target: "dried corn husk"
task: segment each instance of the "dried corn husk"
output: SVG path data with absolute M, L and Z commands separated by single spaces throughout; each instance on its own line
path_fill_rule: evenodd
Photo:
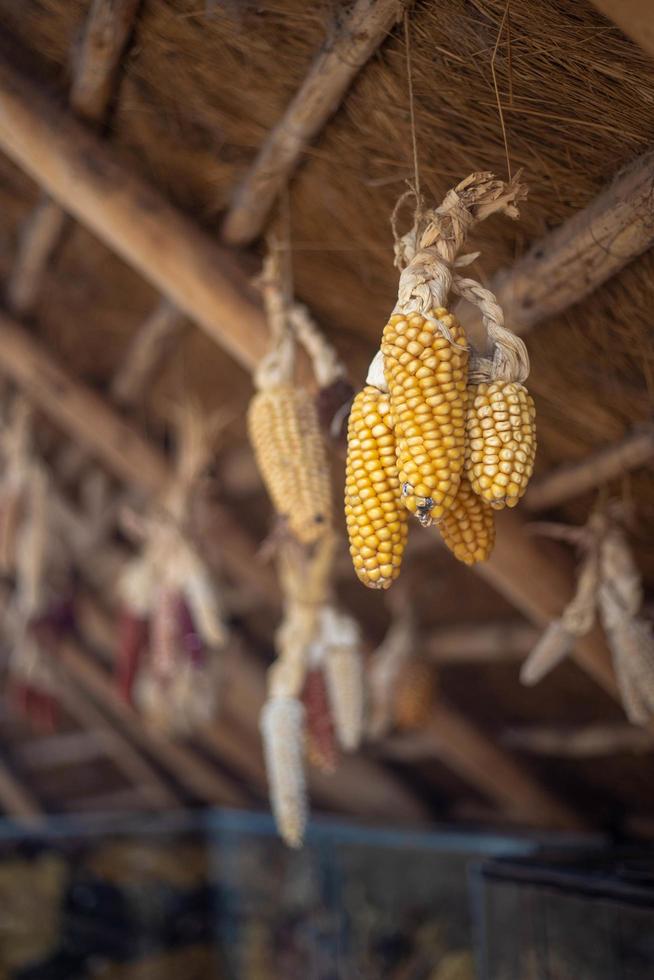
M 520 673 L 520 681 L 528 687 L 536 684 L 569 654 L 574 644 L 575 637 L 564 626 L 562 620 L 558 619 L 553 621 L 548 625 L 522 666 Z

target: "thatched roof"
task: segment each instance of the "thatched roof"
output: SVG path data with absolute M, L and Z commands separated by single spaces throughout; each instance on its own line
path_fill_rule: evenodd
M 479 227 L 470 246 L 482 254 L 470 271 L 482 283 L 496 282 L 534 243 L 591 204 L 606 186 L 654 143 L 654 79 L 651 57 L 586 0 L 528 0 L 509 6 L 501 0 L 417 0 L 408 15 L 421 191 L 432 204 L 472 170 L 522 170 L 530 192 L 516 223 L 496 216 Z M 296 0 L 142 0 L 120 67 L 111 108 L 98 132 L 120 161 L 217 241 L 233 195 L 324 44 L 337 34 L 350 5 L 332 0 L 312 5 Z M 355 78 L 333 117 L 304 151 L 283 195 L 297 298 L 307 304 L 346 362 L 355 387 L 361 382 L 398 288 L 388 216 L 414 173 L 404 30 L 398 24 Z M 532 366 L 529 384 L 538 409 L 539 444 L 536 479 L 629 435 L 634 426 L 651 421 L 654 378 L 651 313 L 654 296 L 654 257 L 644 244 L 625 268 L 595 288 L 592 269 L 572 267 L 571 275 L 590 280 L 577 291 L 584 298 L 555 316 L 545 316 L 526 334 Z M 44 273 L 34 303 L 22 318 L 25 326 L 75 377 L 107 397 L 133 337 L 161 299 L 157 288 L 78 221 L 69 220 Z M 207 409 L 227 405 L 234 414 L 215 468 L 220 504 L 258 543 L 266 534 L 271 510 L 249 462 L 243 418 L 252 387 L 247 373 L 204 331 L 186 319 L 171 351 L 130 410 L 136 426 L 160 450 L 164 445 L 170 403 L 189 389 Z M 620 721 L 621 709 L 580 667 L 567 662 L 533 691 L 519 686 L 516 663 L 498 654 L 487 662 L 440 666 L 443 701 L 474 722 L 489 743 L 499 743 L 506 728 L 537 723 L 557 726 Z M 0 0 L 4 60 L 66 107 L 88 4 L 79 0 Z M 582 760 L 535 758 L 511 749 L 522 768 L 580 812 L 604 824 L 652 810 L 648 757 L 623 754 Z M 452 625 L 524 624 L 525 605 L 513 604 L 495 580 L 485 581 L 436 548 L 414 554 L 411 572 L 423 636 Z M 387 813 L 393 814 L 393 786 L 419 796 L 434 816 L 448 816 L 484 798 L 434 740 L 432 753 L 373 753 L 378 772 L 391 773 Z M 42 191 L 9 157 L 0 153 L 0 278 L 10 282 L 23 231 Z M 209 739 L 188 749 L 210 768 L 221 758 L 230 777 L 247 785 L 244 798 L 261 799 L 261 767 L 255 735 L 257 694 L 250 686 L 251 701 L 221 723 L 241 732 L 253 763 L 242 769 L 237 752 Z M 650 469 L 640 468 L 612 480 L 610 489 L 634 502 L 634 550 L 648 587 L 654 585 L 654 481 Z M 236 602 L 236 624 L 248 643 L 254 673 L 269 656 L 275 610 Z M 378 641 L 389 618 L 380 596 L 358 588 L 344 560 L 340 583 L 343 602 L 364 621 L 371 641 Z M 363 815 L 384 813 L 382 802 L 347 804 L 353 776 L 343 775 L 340 791 L 323 793 L 322 803 Z M 583 522 L 595 497 L 593 489 L 547 512 L 558 519 Z M 263 250 L 262 235 L 236 254 L 243 275 L 256 276 Z M 9 766 L 21 771 L 21 728 L 7 723 Z M 62 806 L 49 785 L 23 773 L 42 803 Z M 43 449 L 51 459 L 69 436 L 58 420 Z M 160 751 L 130 727 L 128 734 L 150 757 Z M 632 244 L 621 237 L 600 246 L 619 255 Z M 652 208 L 643 215 L 640 239 L 652 238 Z M 557 566 L 561 553 L 546 544 L 541 551 Z M 335 484 L 342 483 L 342 461 L 334 456 Z M 111 723 L 128 724 L 119 712 Z

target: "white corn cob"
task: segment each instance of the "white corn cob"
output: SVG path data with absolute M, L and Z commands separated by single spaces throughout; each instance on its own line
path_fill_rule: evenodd
M 283 839 L 290 847 L 297 848 L 302 845 L 307 818 L 307 801 L 303 760 L 304 722 L 304 709 L 300 701 L 292 697 L 277 696 L 268 700 L 262 710 L 260 722 L 271 803 L 278 829 Z

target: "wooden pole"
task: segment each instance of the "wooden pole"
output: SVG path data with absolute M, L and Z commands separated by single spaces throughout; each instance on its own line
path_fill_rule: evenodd
M 654 752 L 654 732 L 624 723 L 597 723 L 584 726 L 533 726 L 507 729 L 502 736 L 502 743 L 513 749 L 538 755 L 574 758 L 590 758 L 620 754 L 641 754 Z
M 517 334 L 523 334 L 545 319 L 561 313 L 580 301 L 654 244 L 654 222 L 652 218 L 652 188 L 654 181 L 654 149 L 639 157 L 615 178 L 593 201 L 531 247 L 511 268 L 496 275 L 491 282 L 491 288 L 504 310 L 507 323 Z M 477 311 L 466 304 L 457 310 L 464 325 L 469 326 L 477 320 Z
M 264 317 L 250 284 L 235 258 L 217 245 L 143 180 L 130 173 L 106 144 L 64 112 L 32 83 L 0 60 L 0 147 L 70 213 L 143 275 L 248 370 L 253 368 L 267 347 L 268 334 Z
M 433 661 L 440 664 L 451 664 L 473 662 L 493 662 L 506 660 L 523 659 L 536 642 L 539 634 L 534 627 L 526 623 L 510 621 L 494 621 L 482 624 L 466 624 L 442 627 L 430 631 L 424 638 L 422 650 Z
M 642 48 L 645 52 L 654 57 L 654 20 L 651 0 L 591 0 L 594 4 L 604 15 L 615 23 L 622 31 Z
M 80 118 L 89 123 L 97 123 L 103 120 L 110 106 L 116 87 L 116 79 L 124 52 L 135 22 L 140 0 L 92 0 L 81 43 L 74 59 L 72 83 L 69 100 L 71 108 Z
M 402 14 L 403 4 L 398 0 L 357 0 L 348 15 L 334 31 L 314 61 L 304 81 L 281 119 L 269 134 L 243 182 L 236 192 L 222 228 L 223 240 L 232 245 L 247 245 L 260 234 L 276 198 L 295 170 L 306 147 L 320 132 L 339 106 L 357 74 L 381 44 Z
M 99 457 L 118 477 L 151 493 L 159 492 L 169 479 L 169 470 L 164 457 L 147 442 L 136 430 L 109 407 L 102 398 L 82 383 L 75 380 L 32 336 L 9 317 L 0 312 L 0 372 L 9 377 L 25 391 L 33 402 L 79 441 L 93 454 Z
M 88 123 L 97 124 L 105 118 L 114 90 L 115 80 L 123 53 L 133 26 L 140 0 L 92 0 L 83 37 L 73 65 L 73 79 L 69 102 L 74 112 Z M 66 217 L 64 209 L 46 196 L 36 208 L 28 220 L 21 238 L 17 259 L 7 287 L 7 300 L 10 310 L 17 314 L 25 315 L 32 311 L 42 283 L 45 270 L 60 239 Z
M 651 464 L 654 460 L 654 423 L 649 423 L 638 427 L 626 438 L 602 448 L 576 463 L 564 465 L 552 471 L 533 483 L 529 488 L 522 505 L 532 512 L 552 508 L 600 487 L 634 469 Z

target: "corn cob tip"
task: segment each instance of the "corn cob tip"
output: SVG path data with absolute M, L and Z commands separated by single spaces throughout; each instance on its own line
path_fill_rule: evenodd
M 439 530 L 446 545 L 459 561 L 471 565 L 487 560 L 492 552 L 495 541 L 495 527 L 493 510 L 487 502 L 475 494 L 468 480 L 464 477 L 461 481 L 459 491 L 452 507 L 439 524 Z

